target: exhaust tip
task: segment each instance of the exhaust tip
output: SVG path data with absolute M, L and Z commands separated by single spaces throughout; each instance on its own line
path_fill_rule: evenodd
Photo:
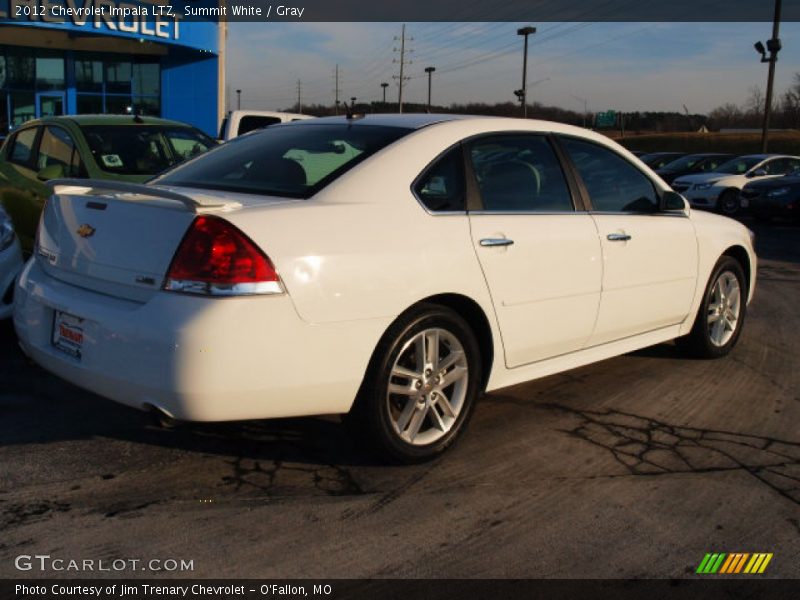
M 145 403 L 143 406 L 143 410 L 148 414 L 153 425 L 163 429 L 172 430 L 178 428 L 181 422 L 164 409 L 150 403 Z

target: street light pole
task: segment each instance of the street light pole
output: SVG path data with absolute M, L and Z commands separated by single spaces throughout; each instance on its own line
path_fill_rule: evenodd
M 428 89 L 427 108 L 427 112 L 430 113 L 431 107 L 431 100 L 432 78 L 432 74 L 435 70 L 436 67 L 430 66 L 425 68 L 425 71 L 428 75 Z
M 526 88 L 527 82 L 527 66 L 528 44 L 528 36 L 536 33 L 536 28 L 531 26 L 527 26 L 517 30 L 518 35 L 524 36 L 524 46 L 523 67 L 521 95 L 519 95 L 523 110 L 523 118 L 527 118 L 527 92 Z
M 241 108 L 241 94 L 242 90 L 241 89 L 237 89 L 236 91 L 237 99 L 237 110 L 240 110 Z
M 766 154 L 768 147 L 768 140 L 772 107 L 773 92 L 775 71 L 778 54 L 782 47 L 781 41 L 779 38 L 779 32 L 781 16 L 781 6 L 782 0 L 775 0 L 775 8 L 773 25 L 772 38 L 766 42 L 766 49 L 760 41 L 755 44 L 756 49 L 762 56 L 761 62 L 769 62 L 769 70 L 763 122 L 761 152 Z M 770 53 L 767 58 L 767 51 Z
M 386 102 L 386 91 L 389 84 L 386 82 L 384 82 L 380 84 L 383 89 L 383 103 L 385 106 Z

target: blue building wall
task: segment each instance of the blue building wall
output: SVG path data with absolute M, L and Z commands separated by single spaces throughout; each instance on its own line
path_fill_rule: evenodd
M 217 107 L 218 103 L 218 56 L 211 55 L 199 60 L 189 57 L 182 57 L 174 53 L 162 59 L 161 83 L 162 87 L 162 117 L 179 120 L 193 124 L 212 136 L 216 136 L 218 125 Z
M 34 28 L 41 40 L 41 32 L 58 31 L 81 37 L 110 37 L 151 42 L 163 46 L 167 53 L 160 58 L 161 70 L 161 117 L 189 122 L 214 136 L 218 126 L 219 74 L 220 47 L 219 24 L 215 19 L 184 19 L 166 15 L 154 14 L 124 17 L 112 16 L 108 13 L 108 7 L 122 4 L 146 7 L 153 12 L 153 4 L 124 0 L 45 0 L 0 0 L 0 47 L 3 43 L 4 26 Z M 77 112 L 77 99 L 73 58 L 77 53 L 65 49 L 65 101 L 67 114 Z M 88 8 L 106 6 L 106 16 L 66 16 L 56 19 L 52 13 L 60 6 Z M 218 6 L 215 0 L 191 0 L 191 6 Z M 172 2 L 173 11 L 182 17 L 185 2 Z M 44 5 L 46 14 L 40 14 Z M 27 10 L 18 15 L 25 6 Z M 40 7 L 32 11 L 30 7 Z

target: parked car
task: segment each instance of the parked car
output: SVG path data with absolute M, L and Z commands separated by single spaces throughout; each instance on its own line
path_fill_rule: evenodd
M 748 183 L 742 190 L 740 200 L 742 208 L 750 211 L 758 220 L 766 220 L 776 217 L 794 220 L 800 220 L 800 167 L 785 176 Z
M 0 320 L 10 317 L 12 312 L 12 304 L 15 278 L 21 270 L 23 264 L 22 255 L 19 243 L 16 237 L 12 221 L 0 204 Z
M 662 168 L 673 161 L 686 155 L 684 152 L 657 152 L 645 154 L 639 157 L 641 161 L 645 163 L 649 167 L 654 170 Z
M 79 386 L 126 405 L 156 411 L 181 420 L 218 421 L 341 413 L 384 454 L 397 461 L 419 461 L 441 454 L 463 431 L 480 394 L 677 338 L 683 348 L 701 357 L 725 356 L 739 338 L 755 281 L 756 259 L 748 229 L 729 219 L 694 210 L 623 148 L 602 135 L 563 124 L 514 119 L 407 114 L 309 120 L 270 127 L 219 146 L 143 185 L 98 181 L 57 183 L 43 216 L 35 255 L 20 275 L 15 301 L 14 322 L 23 350 L 46 369 Z
M 254 110 L 231 110 L 222 121 L 218 136 L 219 141 L 226 141 L 262 128 L 278 124 L 314 118 L 309 115 L 294 113 Z
M 215 141 L 198 129 L 182 123 L 149 117 L 108 115 L 81 115 L 49 117 L 28 122 L 12 133 L 0 150 L 0 201 L 12 218 L 24 252 L 28 254 L 32 251 L 35 231 L 43 204 L 49 193 L 46 181 L 65 177 L 120 180 L 141 183 L 171 166 L 217 145 Z
M 692 207 L 716 210 L 727 215 L 735 215 L 740 209 L 740 191 L 750 180 L 780 177 L 800 166 L 800 157 L 774 154 L 756 154 L 738 157 L 719 166 L 714 172 L 691 175 L 678 178 L 673 182 L 672 187 L 675 191 L 683 194 L 689 201 Z
M 703 153 L 699 154 L 691 154 L 677 159 L 656 170 L 656 173 L 666 182 L 671 184 L 676 178 L 686 175 L 698 173 L 712 172 L 722 164 L 734 158 L 734 155 L 729 154 L 709 153 Z

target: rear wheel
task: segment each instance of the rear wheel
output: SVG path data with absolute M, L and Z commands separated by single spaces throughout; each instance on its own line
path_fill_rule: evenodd
M 718 203 L 718 208 L 720 212 L 728 216 L 736 215 L 740 210 L 740 204 L 739 191 L 735 189 L 728 189 L 721 194 Z
M 449 309 L 433 305 L 426 305 L 399 319 L 387 332 L 375 352 L 368 372 L 348 421 L 384 456 L 395 462 L 419 462 L 436 457 L 454 443 L 468 422 L 480 391 L 481 367 L 478 344 L 472 330 L 462 318 Z
M 737 342 L 745 320 L 747 291 L 744 272 L 739 262 L 728 256 L 723 256 L 717 264 L 708 284 L 692 330 L 688 335 L 678 340 L 678 345 L 690 355 L 701 358 L 717 358 L 727 355 Z

